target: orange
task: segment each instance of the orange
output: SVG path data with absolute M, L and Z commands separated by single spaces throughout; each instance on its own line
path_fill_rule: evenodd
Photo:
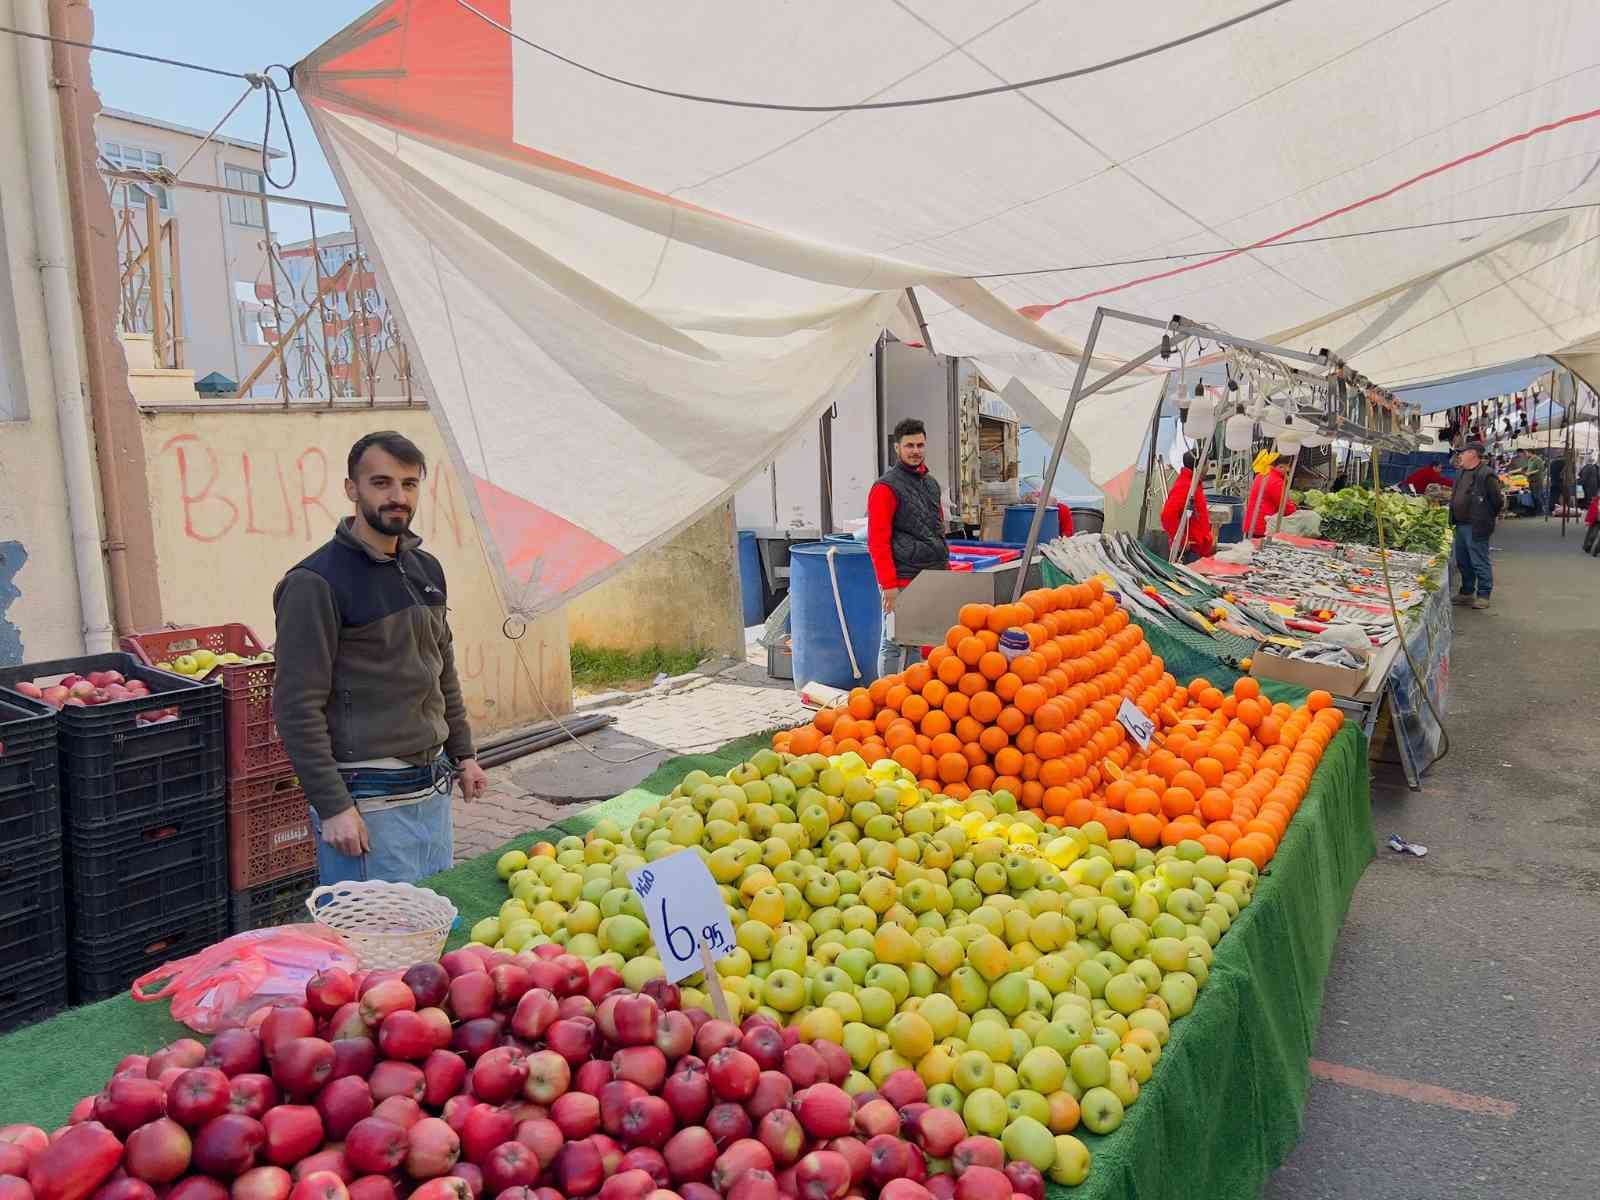
M 1047 786 L 1042 797 L 1042 809 L 1051 816 L 1064 815 L 1068 804 L 1076 797 L 1066 788 L 1061 786 Z
M 957 720 L 953 728 L 953 733 L 965 744 L 970 743 L 977 744 L 986 728 L 969 716 Z
M 815 752 L 817 746 L 821 739 L 821 734 L 813 726 L 803 726 L 792 731 L 789 741 L 789 752 L 798 755 L 807 755 Z
M 972 789 L 968 784 L 961 782 L 950 782 L 942 785 L 943 793 L 953 799 L 960 800 L 965 800 L 971 795 Z
M 962 605 L 958 615 L 959 622 L 968 629 L 975 631 L 987 627 L 991 605 L 976 603 Z
M 1222 838 L 1231 845 L 1232 842 L 1241 836 L 1243 832 L 1239 825 L 1230 820 L 1213 821 L 1208 827 L 1208 832 Z
M 966 780 L 967 784 L 975 789 L 988 789 L 992 787 L 996 778 L 994 770 L 987 764 L 979 763 L 971 766 Z
M 876 731 L 881 734 L 885 732 L 892 723 L 899 718 L 895 711 L 885 707 L 880 709 L 872 721 Z
M 1067 723 L 1066 711 L 1059 702 L 1052 700 L 1040 706 L 1033 714 L 1033 723 L 1042 732 L 1049 732 L 1063 729 Z
M 1001 775 L 1010 776 L 1016 776 L 1021 774 L 1024 762 L 1024 757 L 1022 752 L 1014 747 L 1006 746 L 993 753 L 993 760 L 996 771 Z
M 948 655 L 938 665 L 936 671 L 937 679 L 948 687 L 955 687 L 964 674 L 965 665 L 956 655 Z
M 1095 819 L 1096 807 L 1093 802 L 1085 798 L 1080 798 L 1071 801 L 1067 804 L 1063 814 L 1068 824 L 1074 827 L 1081 827 L 1089 821 Z
M 1185 769 L 1177 772 L 1170 781 L 1173 787 L 1185 789 L 1194 798 L 1202 794 L 1208 786 L 1202 776 L 1190 769 Z
M 1224 820 L 1231 816 L 1233 809 L 1233 800 L 1227 793 L 1216 787 L 1210 787 L 1200 796 L 1199 809 L 1202 817 L 1208 822 Z
M 1023 685 L 1022 680 L 1015 673 L 1006 672 L 992 682 L 994 690 L 999 697 L 1008 703 L 1014 701 L 1016 694 Z
M 915 728 L 907 721 L 900 719 L 891 722 L 888 728 L 884 732 L 884 740 L 886 747 L 892 751 L 909 744 L 914 745 L 915 735 Z
M 1054 759 L 1063 757 L 1068 751 L 1066 740 L 1060 733 L 1041 730 L 1036 738 L 1034 749 L 1043 759 Z M 1039 728 L 1036 723 L 1035 728 Z
M 949 733 L 953 726 L 949 717 L 940 709 L 929 708 L 921 720 L 919 725 L 920 731 L 931 737 Z
M 938 756 L 936 767 L 940 782 L 949 783 L 964 781 L 970 766 L 965 756 L 957 752 L 948 752 Z
M 968 635 L 963 637 L 954 648 L 956 655 L 961 662 L 967 666 L 975 666 L 985 651 L 983 642 L 975 636 Z
M 1229 851 L 1229 844 L 1223 837 L 1207 832 L 1196 839 L 1208 853 L 1226 859 Z
M 900 711 L 905 700 L 911 695 L 911 690 L 903 683 L 893 685 L 887 690 L 885 698 L 885 705 L 892 710 Z
M 915 723 L 920 723 L 929 711 L 929 706 L 926 700 L 920 695 L 913 694 L 906 697 L 900 707 L 900 712 L 908 719 Z
M 920 693 L 922 689 L 933 677 L 932 669 L 928 667 L 926 663 L 915 663 L 904 672 L 904 682 L 906 686 L 916 692 Z
M 893 751 L 891 756 L 895 762 L 913 773 L 920 773 L 924 754 L 913 745 L 909 744 L 902 744 Z
M 994 692 L 980 691 L 971 697 L 969 712 L 975 719 L 985 724 L 993 724 L 1000 715 L 1004 706 L 1000 698 Z
M 1333 705 L 1333 698 L 1330 693 L 1324 690 L 1319 689 L 1309 692 L 1305 701 L 1305 707 L 1314 713 L 1328 708 Z
M 1260 683 L 1253 677 L 1246 675 L 1236 680 L 1233 687 L 1233 695 L 1240 700 L 1255 698 L 1261 694 Z
M 1148 787 L 1139 786 L 1128 792 L 1124 810 L 1131 814 L 1160 814 L 1162 810 L 1161 796 L 1158 792 Z
M 830 708 L 823 708 L 818 711 L 813 719 L 814 726 L 824 734 L 830 733 L 838 717 L 837 711 Z
M 874 681 L 867 690 L 868 695 L 873 704 L 879 707 L 883 705 L 885 697 L 890 686 L 900 681 L 897 676 L 884 676 Z
M 1118 839 L 1126 837 L 1129 831 L 1129 818 L 1123 812 L 1103 806 L 1096 808 L 1096 817 L 1105 827 L 1109 838 Z
M 962 744 L 959 738 L 952 733 L 947 732 L 931 735 L 929 751 L 936 757 L 948 753 L 959 752 Z
M 1008 672 L 1008 661 L 1005 656 L 997 651 L 988 651 L 981 656 L 977 664 L 978 671 L 988 679 L 997 680 Z
M 996 726 L 990 725 L 983 728 L 977 740 L 981 748 L 991 755 L 995 755 L 1009 744 L 1009 739 L 1005 731 Z
M 1026 724 L 1026 718 L 1020 709 L 1008 706 L 1001 711 L 997 718 L 995 723 L 1010 735 L 1016 735 Z
M 923 687 L 920 692 L 923 698 L 928 701 L 930 706 L 936 708 L 941 706 L 945 698 L 949 693 L 949 687 L 938 679 L 934 678 L 929 680 Z
M 1036 711 L 1048 698 L 1043 688 L 1037 684 L 1025 684 L 1018 690 L 1014 703 L 1016 708 L 1025 716 L 1030 715 Z
M 1019 799 L 1029 808 L 1038 809 L 1042 807 L 1042 800 L 1044 791 L 1043 786 L 1035 780 L 1027 780 L 1022 783 L 1019 795 Z
M 1161 799 L 1163 813 L 1170 819 L 1186 815 L 1194 811 L 1196 800 L 1194 793 L 1185 787 L 1174 785 L 1164 792 Z
M 957 690 L 966 695 L 971 696 L 988 689 L 988 681 L 982 675 L 974 671 L 970 671 L 963 674 L 957 684 Z
M 970 708 L 970 698 L 960 692 L 947 689 L 946 695 L 941 705 L 942 709 L 954 720 L 958 721 L 969 716 Z
M 1215 787 L 1219 785 L 1225 772 L 1222 763 L 1215 757 L 1208 756 L 1198 759 L 1194 764 L 1193 770 L 1203 781 L 1206 787 Z
M 1264 716 L 1255 729 L 1255 737 L 1263 746 L 1272 747 L 1276 746 L 1281 735 L 1281 723 L 1276 716 Z
M 1150 848 L 1159 844 L 1163 827 L 1160 818 L 1150 813 L 1142 812 L 1128 817 L 1129 837 L 1143 847 Z

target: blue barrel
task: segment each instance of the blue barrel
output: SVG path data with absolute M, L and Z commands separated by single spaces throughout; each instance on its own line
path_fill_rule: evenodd
M 1001 542 L 1026 545 L 1036 506 L 1032 504 L 1007 505 L 1003 522 Z M 1041 545 L 1060 537 L 1059 510 L 1054 504 L 1045 508 L 1039 539 Z
M 761 623 L 765 620 L 764 590 L 764 578 L 757 539 L 754 531 L 740 530 L 738 534 L 738 555 L 742 610 L 742 624 L 747 628 Z
M 842 688 L 865 686 L 876 678 L 882 631 L 881 596 L 866 545 L 840 542 L 796 545 L 790 549 L 790 622 L 795 683 L 818 682 Z M 859 674 L 853 671 L 835 600 L 833 577 L 837 578 L 838 593 Z M 828 569 L 831 552 L 833 573 Z

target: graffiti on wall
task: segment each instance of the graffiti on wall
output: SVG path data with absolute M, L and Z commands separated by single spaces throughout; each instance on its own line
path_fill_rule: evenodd
M 217 609 L 256 614 L 257 632 L 271 639 L 270 593 L 283 572 L 326 540 L 351 506 L 344 492 L 345 464 L 341 454 L 303 443 L 249 445 L 188 430 L 153 441 L 152 500 L 160 512 L 158 539 L 162 549 L 164 611 L 186 617 L 181 598 L 167 594 L 174 574 L 183 575 L 186 560 L 203 562 L 224 593 L 206 601 Z M 431 451 L 428 476 L 412 529 L 445 565 L 450 579 L 451 615 L 458 672 L 471 718 L 486 730 L 543 718 L 566 710 L 565 646 L 546 642 L 536 621 L 519 643 L 509 640 L 502 631 L 504 616 L 469 510 L 448 457 Z
M 20 665 L 24 660 L 24 650 L 20 628 L 8 619 L 8 613 L 12 605 L 22 594 L 15 581 L 28 556 L 25 548 L 18 540 L 0 541 L 0 666 Z

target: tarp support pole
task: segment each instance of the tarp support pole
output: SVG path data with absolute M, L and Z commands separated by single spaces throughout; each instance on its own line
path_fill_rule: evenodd
M 1151 488 L 1155 472 L 1155 464 L 1157 457 L 1157 444 L 1160 421 L 1165 405 L 1166 393 L 1170 386 L 1170 377 L 1167 385 L 1163 390 L 1162 396 L 1155 407 L 1149 431 L 1149 444 L 1139 518 L 1138 533 L 1141 538 L 1146 531 Z
M 1191 481 L 1190 490 L 1183 507 L 1177 537 L 1173 544 L 1169 546 L 1168 561 L 1175 562 L 1179 561 L 1186 544 L 1188 528 L 1193 510 L 1194 502 L 1198 494 L 1215 437 L 1215 428 L 1211 435 L 1204 441 Z

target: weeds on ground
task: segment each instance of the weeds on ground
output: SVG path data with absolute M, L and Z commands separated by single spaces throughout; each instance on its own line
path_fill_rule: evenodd
M 575 687 L 594 688 L 617 688 L 628 684 L 651 683 L 660 674 L 675 676 L 689 672 L 703 660 L 702 652 L 694 649 L 674 649 L 654 647 L 641 651 L 626 651 L 574 643 L 570 651 L 572 680 Z

